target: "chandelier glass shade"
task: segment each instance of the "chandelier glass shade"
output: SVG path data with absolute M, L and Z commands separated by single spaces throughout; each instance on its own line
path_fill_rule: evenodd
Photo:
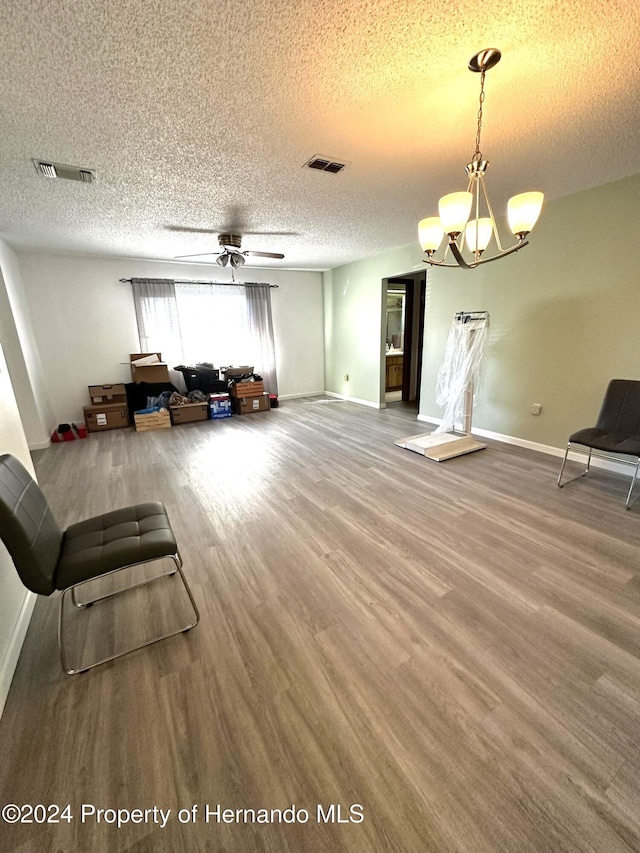
M 488 48 L 475 55 L 469 62 L 469 69 L 481 74 L 481 80 L 475 152 L 472 161 L 466 167 L 468 182 L 466 191 L 450 193 L 439 200 L 439 216 L 431 216 L 420 221 L 418 228 L 420 245 L 426 254 L 425 262 L 434 266 L 459 267 L 470 269 L 516 252 L 528 244 L 526 237 L 533 228 L 540 214 L 544 196 L 542 192 L 536 191 L 521 193 L 509 199 L 507 209 L 507 217 L 510 229 L 517 242 L 509 247 L 503 248 L 485 183 L 485 176 L 489 163 L 483 157 L 480 147 L 484 98 L 484 84 L 486 71 L 496 65 L 502 55 L 496 48 Z M 494 239 L 493 255 L 482 256 Z M 454 263 L 445 262 L 450 252 Z M 441 256 L 437 258 L 436 253 L 444 245 Z

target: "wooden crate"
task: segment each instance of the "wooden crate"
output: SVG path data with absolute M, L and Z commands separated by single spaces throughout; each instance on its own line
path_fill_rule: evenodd
M 252 382 L 235 383 L 230 388 L 230 392 L 232 396 L 237 398 L 254 397 L 260 397 L 264 392 L 264 386 L 262 381 L 256 381 Z
M 136 431 L 148 431 L 168 428 L 172 427 L 170 414 L 168 409 L 162 409 L 156 412 L 146 413 L 134 413 L 134 419 Z

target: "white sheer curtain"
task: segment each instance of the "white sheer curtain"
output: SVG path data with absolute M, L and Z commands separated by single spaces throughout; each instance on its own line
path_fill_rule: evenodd
M 169 361 L 180 360 L 182 353 L 182 342 L 175 295 L 175 281 L 164 279 L 144 279 L 132 278 L 132 286 L 141 352 L 162 352 L 163 358 Z
M 201 362 L 210 362 L 216 366 L 241 365 L 253 365 L 244 286 L 180 283 L 175 286 L 176 306 L 182 332 L 182 349 L 184 363 L 189 365 Z
M 251 344 L 253 348 L 253 362 L 260 367 L 255 369 L 263 376 L 265 388 L 270 393 L 277 395 L 278 391 L 276 367 L 275 344 L 273 331 L 270 288 L 268 284 L 253 284 L 245 288 L 249 330 Z
M 175 365 L 180 363 L 182 351 L 182 339 L 175 295 L 175 284 L 173 280 L 163 279 L 140 279 L 132 278 L 132 286 L 140 343 L 140 352 L 160 352 L 169 369 L 169 379 L 178 389 L 185 390 L 184 379 L 181 373 L 172 369 Z
M 271 307 L 270 288 L 268 284 L 224 285 L 175 282 L 167 279 L 131 279 L 142 352 L 159 351 L 170 365 L 208 362 L 217 367 L 233 365 L 253 365 L 255 372 L 263 377 L 266 391 L 277 394 L 276 362 Z M 175 373 L 171 381 L 176 381 Z

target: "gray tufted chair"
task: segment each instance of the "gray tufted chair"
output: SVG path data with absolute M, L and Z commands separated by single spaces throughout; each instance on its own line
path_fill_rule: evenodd
M 613 459 L 617 462 L 623 462 L 635 465 L 627 496 L 625 505 L 628 510 L 637 499 L 637 495 L 632 501 L 632 493 L 640 465 L 640 381 L 615 379 L 610 381 L 603 401 L 596 425 L 580 430 L 570 435 L 557 483 L 560 488 L 573 480 L 561 483 L 569 451 L 574 451 L 587 453 L 586 469 L 572 480 L 585 476 L 589 471 L 592 455 Z
M 21 463 L 10 454 L 0 455 L 0 537 L 7 548 L 23 584 L 30 590 L 40 595 L 48 596 L 57 591 L 62 591 L 59 620 L 59 638 L 62 667 L 69 674 L 81 672 L 147 645 L 188 630 L 198 624 L 199 612 L 182 570 L 182 562 L 174 535 L 164 506 L 160 503 L 146 503 L 117 510 L 74 524 L 63 531 L 56 522 L 41 490 Z M 65 600 L 69 596 L 74 607 L 81 609 L 177 572 L 181 578 L 194 613 L 188 624 L 118 653 L 77 668 L 68 665 L 65 648 L 64 623 Z M 77 589 L 90 581 L 134 566 L 166 558 L 172 561 L 170 571 L 129 585 L 125 588 L 79 603 Z

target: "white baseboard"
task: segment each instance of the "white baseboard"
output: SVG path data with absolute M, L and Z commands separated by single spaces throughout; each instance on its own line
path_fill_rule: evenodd
M 41 442 L 30 444 L 28 445 L 30 451 L 34 451 L 46 449 L 52 444 L 49 438 L 46 442 Z
M 324 395 L 340 399 L 368 407 L 378 409 L 384 408 L 385 406 L 378 403 L 341 394 L 335 392 L 325 391 Z
M 564 457 L 566 447 L 560 448 L 524 439 L 474 427 L 471 434 L 535 451 L 558 457 Z M 617 473 L 632 476 L 628 465 L 594 456 L 591 461 L 591 466 Z M 421 421 L 437 425 L 441 423 L 441 419 L 419 414 L 416 418 Z M 584 454 L 579 454 L 580 458 Z
M 30 620 L 37 598 L 33 592 L 27 592 L 18 616 L 0 671 L 0 717 L 6 701 Z
M 297 399 L 305 397 L 309 397 L 324 396 L 326 392 L 314 390 L 306 392 L 283 395 L 278 395 L 278 401 L 284 400 Z

